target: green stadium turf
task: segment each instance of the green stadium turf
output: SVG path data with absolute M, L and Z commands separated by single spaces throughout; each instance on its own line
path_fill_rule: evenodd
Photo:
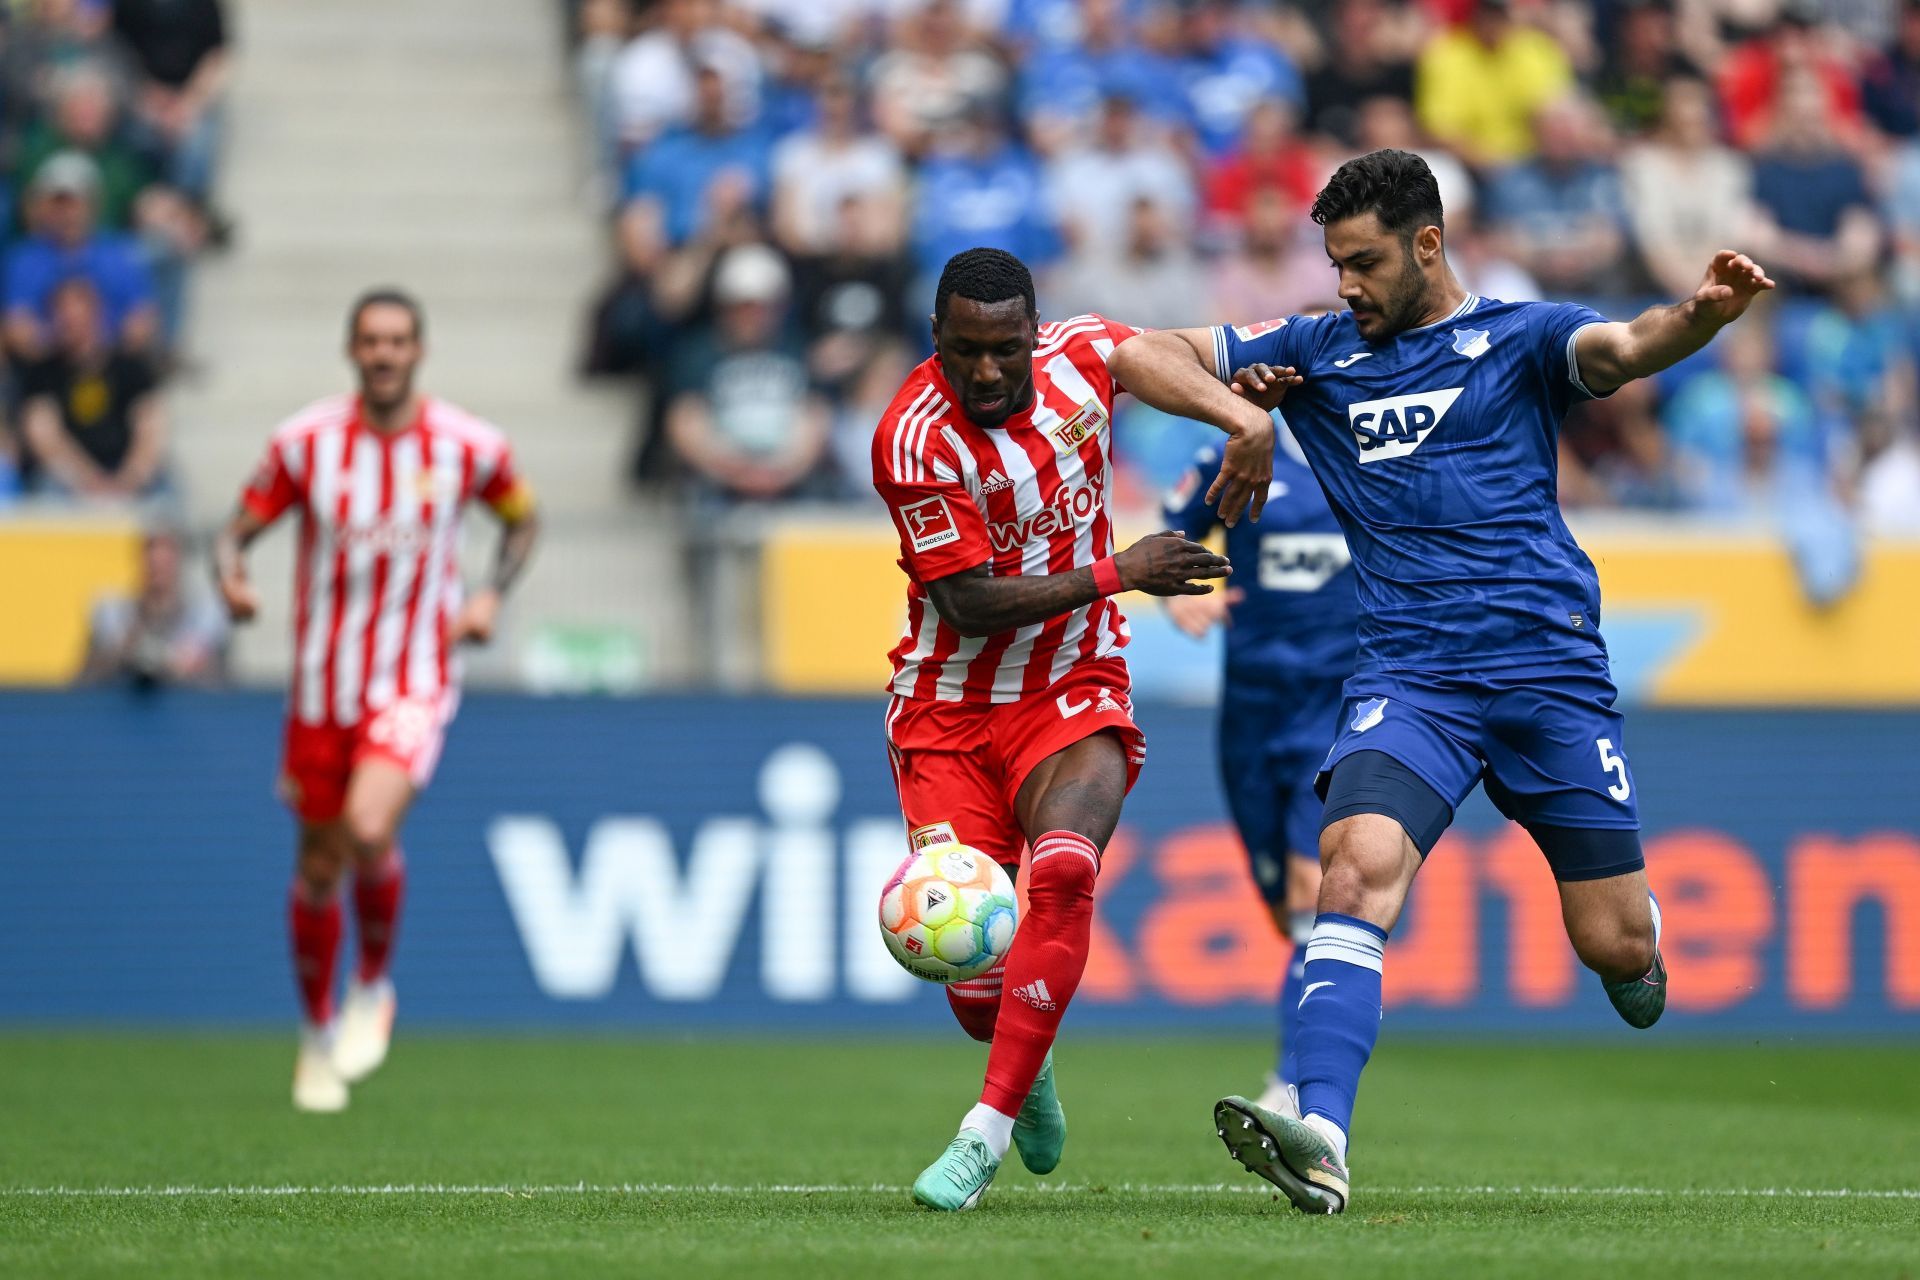
M 1429 1277 L 1920 1276 L 1920 1052 L 1900 1046 L 1687 1045 L 1625 1034 L 1601 1044 L 1437 1044 L 1388 1036 L 1369 1078 L 1355 1143 L 1355 1203 L 1342 1219 L 1303 1218 L 1232 1164 L 1210 1129 L 1216 1093 L 1253 1090 L 1265 1061 L 1259 1041 L 1069 1036 L 1058 1057 L 1071 1130 L 1065 1164 L 1048 1180 L 1008 1166 L 978 1212 L 942 1218 L 915 1208 L 903 1188 L 948 1139 L 976 1084 L 982 1053 L 967 1042 L 407 1038 L 341 1117 L 295 1116 L 286 1101 L 291 1037 L 8 1033 L 0 1036 L 0 1276 L 710 1276 L 1115 1277 L 1140 1275 Z

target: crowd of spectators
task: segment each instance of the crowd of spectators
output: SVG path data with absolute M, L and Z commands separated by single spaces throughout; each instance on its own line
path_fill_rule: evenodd
M 12 0 L 0 4 L 0 507 L 29 494 L 47 501 L 124 502 L 164 497 L 170 487 L 162 378 L 178 365 L 185 294 L 191 262 L 228 233 L 211 203 L 227 69 L 227 36 L 221 0 Z
M 1142 326 L 1242 321 L 1339 304 L 1308 205 L 1342 159 L 1384 145 L 1420 151 L 1440 179 L 1452 262 L 1468 288 L 1489 297 L 1583 299 L 1616 316 L 1692 293 L 1714 248 L 1738 246 L 1765 263 L 1784 287 L 1733 334 L 1659 379 L 1577 412 L 1564 435 L 1562 496 L 1569 507 L 1633 507 L 1767 517 L 1784 502 L 1834 509 L 1876 530 L 1920 526 L 1920 453 L 1914 376 L 1920 300 L 1920 0 L 1296 0 L 652 0 L 582 0 L 578 70 L 609 192 L 618 271 L 593 312 L 590 371 L 642 373 L 656 390 L 635 466 L 641 481 L 690 477 L 703 498 L 862 497 L 871 425 L 905 370 L 926 353 L 930 284 L 948 254 L 976 243 L 1007 247 L 1036 267 L 1043 315 L 1098 310 Z M 1120 423 L 1126 492 L 1142 498 L 1186 452 L 1185 428 L 1135 407 Z

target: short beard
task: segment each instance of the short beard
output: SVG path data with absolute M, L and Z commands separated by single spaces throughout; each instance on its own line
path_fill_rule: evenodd
M 1397 280 L 1385 317 L 1389 323 L 1390 335 L 1403 332 L 1417 324 L 1425 308 L 1427 282 L 1416 261 L 1410 243 L 1404 246 L 1403 268 Z

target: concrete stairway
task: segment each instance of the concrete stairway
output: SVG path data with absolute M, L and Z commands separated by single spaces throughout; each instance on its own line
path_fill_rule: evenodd
M 193 524 L 203 529 L 222 519 L 275 423 L 312 398 L 352 386 L 342 352 L 345 309 L 370 284 L 399 283 L 425 301 L 430 352 L 422 384 L 503 426 L 547 506 L 549 539 L 512 605 L 508 636 L 469 665 L 478 683 L 516 680 L 533 634 L 545 626 L 615 627 L 637 636 L 651 677 L 675 682 L 691 672 L 676 525 L 628 495 L 621 479 L 638 406 L 627 387 L 584 387 L 573 375 L 587 305 L 606 268 L 605 231 L 584 190 L 587 144 L 568 86 L 559 5 L 548 0 L 246 0 L 235 6 L 238 56 L 220 198 L 240 227 L 235 249 L 197 272 L 185 346 L 200 373 L 179 380 L 172 397 L 177 459 Z M 256 551 L 256 571 L 272 611 L 242 637 L 235 655 L 242 678 L 276 680 L 286 673 L 290 536 L 276 531 Z M 483 572 L 491 535 L 470 538 L 469 579 Z

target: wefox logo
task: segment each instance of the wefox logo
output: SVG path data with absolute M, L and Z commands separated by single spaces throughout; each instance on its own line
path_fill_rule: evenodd
M 1359 447 L 1359 459 L 1362 463 L 1405 456 L 1413 453 L 1439 423 L 1462 392 L 1462 387 L 1354 403 L 1348 406 L 1349 424 Z
M 1035 539 L 1048 538 L 1090 518 L 1101 507 L 1103 482 L 1097 477 L 1083 485 L 1058 489 L 1049 505 L 1019 521 L 989 523 L 988 530 L 993 551 L 998 554 L 1015 551 Z

